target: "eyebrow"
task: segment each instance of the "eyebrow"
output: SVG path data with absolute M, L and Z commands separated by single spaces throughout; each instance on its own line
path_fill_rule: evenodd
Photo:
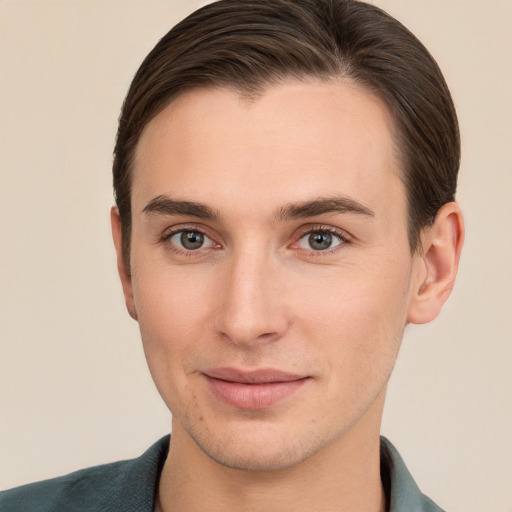
M 340 214 L 348 213 L 352 213 L 360 215 L 373 217 L 375 215 L 373 211 L 359 202 L 347 197 L 341 196 L 334 196 L 336 197 L 319 198 L 312 201 L 307 201 L 299 203 L 291 203 L 284 206 L 277 213 L 276 218 L 280 220 L 288 220 L 302 218 L 312 217 L 328 213 Z
M 290 203 L 280 208 L 275 216 L 276 220 L 288 220 L 312 217 L 329 213 L 338 214 L 349 213 L 373 217 L 375 214 L 371 209 L 352 199 L 342 196 L 319 198 L 311 201 L 307 201 L 296 203 Z M 151 200 L 142 210 L 143 213 L 153 213 L 170 216 L 175 215 L 193 216 L 205 220 L 219 221 L 221 217 L 218 211 L 204 204 L 192 201 L 185 201 L 172 199 L 164 195 L 159 195 Z
M 153 213 L 171 216 L 172 215 L 178 215 L 191 216 L 206 220 L 218 221 L 220 217 L 219 213 L 215 210 L 206 205 L 192 201 L 187 201 L 175 200 L 163 195 L 161 195 L 152 199 L 142 210 L 143 213 Z

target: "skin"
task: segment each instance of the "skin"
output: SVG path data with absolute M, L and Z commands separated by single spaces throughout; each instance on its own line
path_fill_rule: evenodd
M 454 202 L 442 207 L 433 227 L 422 233 L 422 252 L 411 255 L 407 234 L 407 208 L 398 155 L 393 140 L 393 120 L 384 103 L 360 87 L 344 82 L 292 81 L 269 87 L 254 101 L 244 100 L 232 90 L 200 89 L 183 93 L 147 125 L 137 146 L 132 195 L 133 223 L 129 273 L 122 257 L 120 220 L 115 207 L 112 212 L 112 225 L 127 308 L 140 326 L 146 357 L 157 388 L 173 415 L 171 448 L 160 481 L 158 505 L 163 511 L 184 510 L 232 510 L 324 510 L 377 511 L 386 509 L 379 472 L 379 433 L 386 388 L 407 322 L 426 323 L 438 314 L 453 285 L 463 238 L 462 216 Z M 206 375 L 213 368 L 227 367 L 249 372 L 263 368 L 289 372 L 305 378 L 296 391 L 268 406 L 256 410 L 227 404 L 214 393 Z M 199 247 L 183 246 L 183 235 L 188 235 Z

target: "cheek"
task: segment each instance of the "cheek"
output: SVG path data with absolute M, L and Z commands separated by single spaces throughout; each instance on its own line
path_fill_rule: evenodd
M 187 280 L 181 280 L 175 276 L 170 276 L 163 272 L 154 272 L 140 276 L 134 275 L 134 297 L 145 355 L 152 375 L 161 393 L 165 395 L 164 386 L 170 382 L 179 383 L 183 377 L 194 370 L 192 363 L 200 352 L 209 314 L 208 302 L 205 297 L 204 285 L 200 286 Z
M 175 339 L 177 343 L 184 342 L 201 326 L 204 316 L 208 314 L 209 281 L 197 273 L 180 271 L 179 267 L 175 272 L 169 264 L 162 264 L 158 260 L 140 265 L 141 273 L 136 267 L 133 275 L 135 305 L 141 330 L 148 333 Z
M 307 322 L 340 331 L 340 335 L 346 334 L 367 333 L 393 327 L 405 321 L 404 313 L 406 309 L 409 284 L 409 273 L 406 269 L 397 271 L 396 267 L 387 268 L 383 265 L 379 265 L 376 272 L 362 270 L 346 269 L 336 270 L 325 276 L 312 280 L 304 279 L 301 286 L 295 288 L 296 305 L 301 311 L 299 316 Z
M 351 382 L 357 382 L 366 375 L 376 372 L 386 372 L 393 366 L 399 347 L 406 321 L 408 288 L 409 281 L 407 268 L 392 272 L 383 265 L 379 267 L 383 272 L 341 272 L 337 276 L 334 272 L 330 279 L 318 286 L 314 294 L 301 293 L 299 322 L 306 338 L 316 340 L 335 374 L 344 376 L 351 375 Z

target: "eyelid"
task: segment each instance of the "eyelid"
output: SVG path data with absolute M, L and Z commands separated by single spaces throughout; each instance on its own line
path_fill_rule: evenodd
M 309 233 L 314 232 L 326 232 L 335 235 L 339 237 L 343 240 L 348 242 L 352 240 L 353 236 L 345 230 L 328 224 L 320 224 L 310 224 L 303 226 L 297 230 L 298 234 L 297 237 L 299 238 Z

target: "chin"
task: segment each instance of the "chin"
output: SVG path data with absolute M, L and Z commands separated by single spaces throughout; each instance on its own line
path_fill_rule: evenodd
M 249 471 L 275 471 L 288 469 L 299 464 L 322 450 L 330 441 L 320 438 L 317 432 L 299 433 L 287 428 L 283 433 L 271 425 L 260 425 L 250 424 L 238 429 L 225 429 L 221 434 L 216 436 L 206 431 L 189 433 L 195 443 L 210 459 L 227 468 Z
M 200 446 L 204 453 L 218 464 L 231 469 L 250 471 L 274 471 L 287 469 L 298 464 L 308 457 L 301 453 L 293 447 L 282 447 L 279 449 L 275 446 L 260 446 L 258 442 L 250 446 L 237 446 L 236 442 L 226 449 L 222 449 Z

